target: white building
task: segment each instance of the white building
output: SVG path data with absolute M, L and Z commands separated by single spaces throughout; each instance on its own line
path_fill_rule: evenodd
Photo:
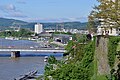
M 109 25 L 104 22 L 106 20 L 102 19 L 98 19 L 102 22 L 99 24 L 102 24 L 98 26 L 97 29 L 97 35 L 105 35 L 118 36 L 119 35 L 120 37 L 120 26 L 118 27 L 113 27 L 115 26 L 113 25 L 117 23 L 115 21 L 111 22 L 108 22 L 112 24 L 110 25 Z M 111 1 L 115 2 L 117 0 L 105 0 L 107 1 Z M 119 0 L 118 0 L 118 2 L 119 4 Z M 113 7 L 115 7 L 114 4 Z M 109 19 L 109 18 L 108 17 L 108 19 Z
M 114 27 L 115 22 L 108 22 L 112 24 L 110 25 L 105 23 L 104 20 L 105 19 L 98 19 L 103 22 L 100 23 L 100 25 L 98 25 L 97 30 L 97 35 L 105 35 L 116 36 L 120 35 L 120 27 Z
M 39 34 L 39 33 L 43 32 L 43 25 L 39 23 L 35 24 L 35 25 L 34 29 L 35 33 Z
M 100 26 L 98 26 L 97 29 L 97 35 L 107 35 L 116 36 L 120 35 L 120 27 L 116 28 L 110 27 L 105 27 L 107 28 Z

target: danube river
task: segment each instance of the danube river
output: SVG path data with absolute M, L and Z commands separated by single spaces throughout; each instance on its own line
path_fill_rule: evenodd
M 43 74 L 44 72 L 44 67 L 46 63 L 44 61 L 44 57 L 47 56 L 53 55 L 58 59 L 60 59 L 62 57 L 62 53 L 47 53 L 31 52 L 21 52 L 21 57 L 19 58 L 13 59 L 15 58 L 10 58 L 10 52 L 0 52 L 0 80 L 14 80 L 14 78 L 19 77 L 19 76 L 34 70 L 38 70 L 38 73 Z M 0 45 L 9 46 L 18 46 L 16 45 L 22 46 L 26 45 L 29 46 L 27 45 L 32 46 L 37 46 L 41 45 L 35 42 L 24 40 L 16 41 L 12 40 L 8 40 L 0 39 L 1 42 Z

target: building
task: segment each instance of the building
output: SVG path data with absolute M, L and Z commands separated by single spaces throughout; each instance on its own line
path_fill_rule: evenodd
M 53 36 L 51 33 L 47 32 L 43 32 L 39 34 L 38 33 L 38 37 L 40 40 L 49 41 Z
M 97 29 L 97 35 L 107 35 L 116 36 L 120 35 L 120 27 L 117 28 L 113 27 L 105 27 L 107 28 L 100 26 L 98 26 Z
M 43 25 L 39 23 L 35 24 L 35 25 L 34 29 L 35 33 L 39 34 L 39 33 L 43 32 Z
M 54 41 L 59 42 L 64 44 L 68 44 L 68 41 L 71 40 L 72 40 L 72 35 L 62 34 L 54 34 L 53 37 Z
M 120 36 L 120 26 L 117 26 L 117 27 L 114 26 L 116 25 L 116 21 L 115 20 L 113 20 L 110 18 L 109 17 L 106 17 L 105 19 L 100 18 L 99 21 L 100 21 L 100 25 L 98 25 L 98 27 L 97 27 L 97 35 L 110 35 L 110 36 L 118 36 L 119 35 Z M 120 4 L 120 1 L 119 0 L 105 0 L 105 1 L 110 1 L 110 2 L 112 1 L 119 5 Z M 116 8 L 116 6 L 115 5 L 112 5 L 113 8 Z M 108 21 L 106 22 L 106 21 Z M 109 8 L 108 9 L 109 9 Z M 106 9 L 107 10 L 107 9 Z M 119 9 L 118 9 L 119 10 Z M 118 13 L 117 13 L 118 14 Z M 111 19 L 111 20 L 110 19 Z M 110 23 L 110 24 L 109 23 Z

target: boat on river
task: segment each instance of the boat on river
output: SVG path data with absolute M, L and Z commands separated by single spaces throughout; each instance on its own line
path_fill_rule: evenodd
M 38 71 L 36 70 L 34 71 L 32 71 L 20 76 L 20 77 L 13 79 L 16 80 L 25 80 L 34 79 L 35 77 L 34 78 L 35 74 L 37 74 Z
M 44 58 L 44 62 L 47 62 L 48 60 L 48 56 L 45 56 Z
M 12 40 L 19 40 L 19 38 L 13 37 L 5 37 L 5 39 Z

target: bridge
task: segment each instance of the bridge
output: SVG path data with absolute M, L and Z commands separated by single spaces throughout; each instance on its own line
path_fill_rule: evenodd
M 6 51 L 11 52 L 11 57 L 20 57 L 20 53 L 21 51 L 24 52 L 45 52 L 43 53 L 47 52 L 50 53 L 48 52 L 52 53 L 50 52 L 55 53 L 60 53 L 58 52 L 63 53 L 67 51 L 65 50 L 64 49 L 64 48 L 52 46 L 44 46 L 49 44 L 45 42 L 37 42 L 26 40 L 10 40 L 2 38 L 0 38 L 0 53 L 2 51 Z
M 24 52 L 48 52 L 52 53 L 50 52 L 56 53 L 61 52 L 59 53 L 63 53 L 67 51 L 63 49 L 65 48 L 29 48 L 21 47 L 23 48 L 10 47 L 11 48 L 7 47 L 0 47 L 0 51 L 6 51 L 11 52 L 11 57 L 20 57 L 20 53 L 21 51 Z

